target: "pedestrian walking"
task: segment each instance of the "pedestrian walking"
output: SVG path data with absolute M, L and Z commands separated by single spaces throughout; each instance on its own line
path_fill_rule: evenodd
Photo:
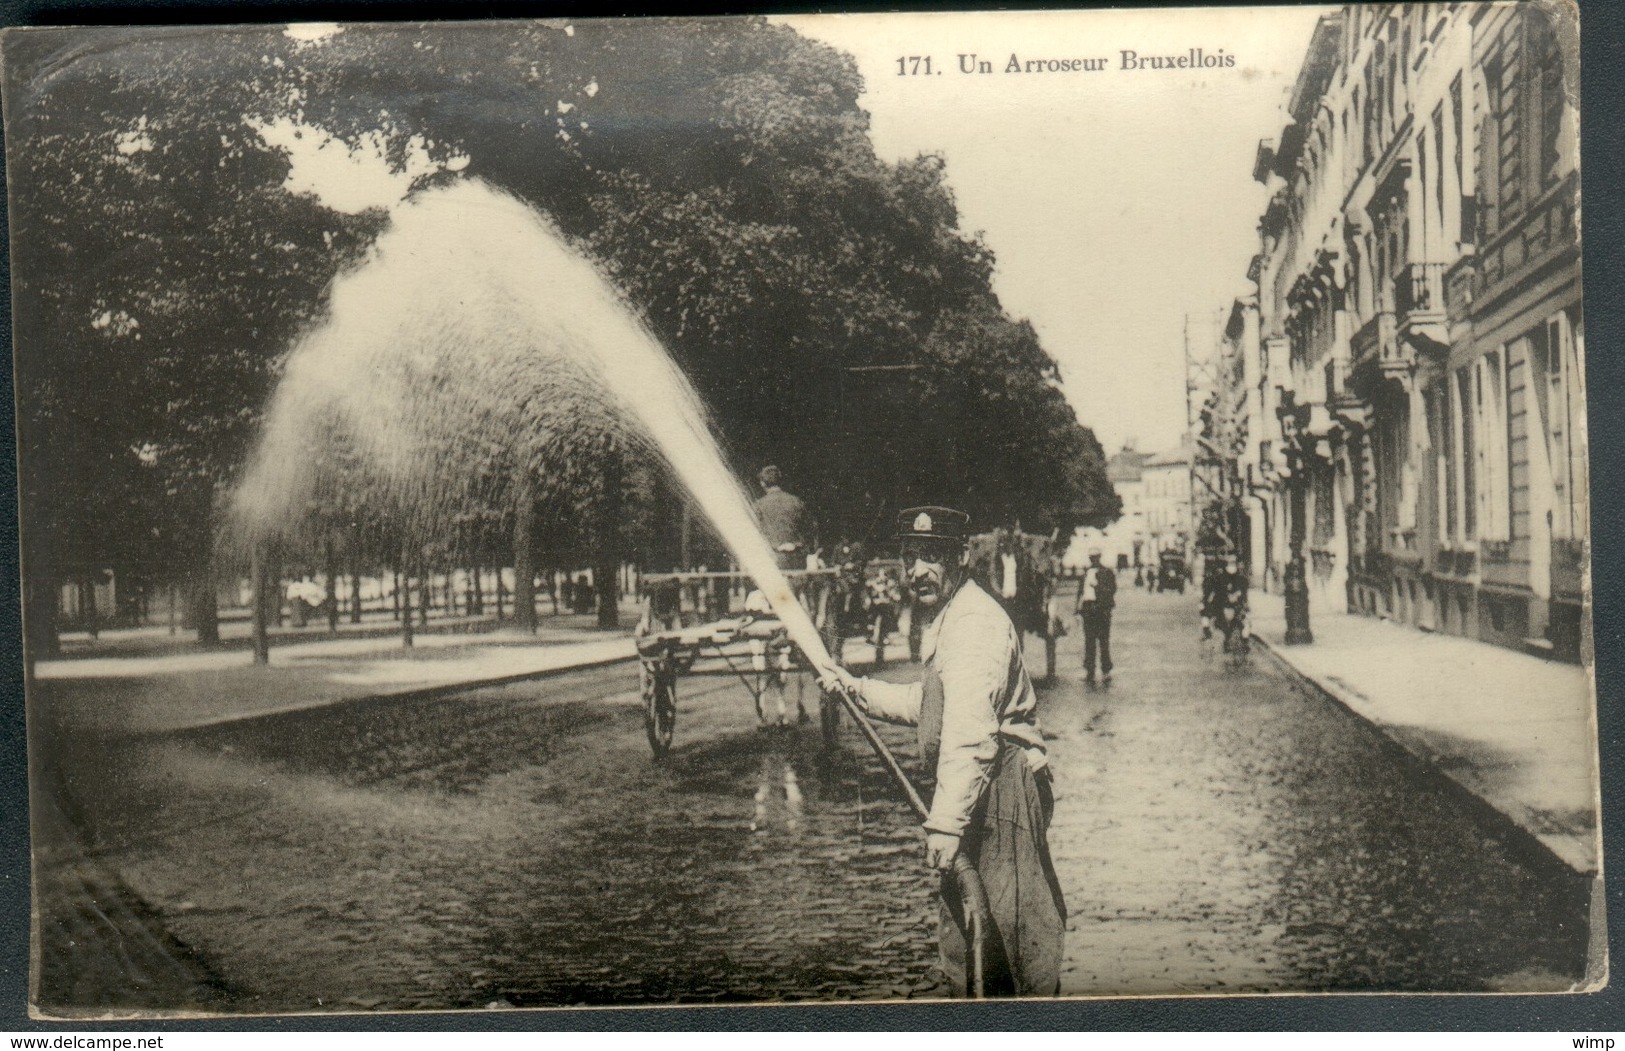
M 1115 604 L 1116 582 L 1115 572 L 1101 563 L 1102 550 L 1096 546 L 1088 551 L 1089 564 L 1084 570 L 1080 583 L 1075 611 L 1080 619 L 1084 638 L 1084 667 L 1086 683 L 1095 683 L 1097 658 L 1103 683 L 1111 683 L 1113 666 L 1110 647 L 1111 621 Z
M 1046 840 L 1054 803 L 1047 753 L 1037 716 L 1037 700 L 1015 627 L 998 602 L 967 575 L 967 514 L 944 507 L 921 507 L 902 512 L 898 529 L 907 583 L 914 597 L 914 616 L 922 618 L 923 680 L 908 685 L 855 677 L 837 666 L 825 669 L 824 688 L 845 690 L 876 718 L 917 727 L 923 764 L 935 771 L 935 786 L 925 826 L 927 863 L 943 875 L 943 902 L 939 916 L 940 964 L 959 994 L 969 991 L 961 906 L 949 872 L 961 852 L 979 869 L 992 913 L 986 939 L 983 978 L 988 995 L 1057 995 L 1066 911 Z

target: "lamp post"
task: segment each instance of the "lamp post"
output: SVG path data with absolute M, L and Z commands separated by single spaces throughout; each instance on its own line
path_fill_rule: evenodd
M 1303 432 L 1300 408 L 1288 400 L 1279 410 L 1290 470 L 1289 487 L 1289 518 L 1288 559 L 1284 570 L 1283 587 L 1286 626 L 1285 643 L 1289 645 L 1303 645 L 1313 643 L 1313 634 L 1310 626 L 1309 597 L 1304 550 L 1307 535 L 1306 490 L 1308 483 L 1308 453 L 1302 445 L 1307 437 Z
M 1306 527 L 1305 486 L 1304 473 L 1300 466 L 1294 473 L 1294 482 L 1290 491 L 1290 521 L 1289 556 L 1285 569 L 1283 585 L 1286 626 L 1285 641 L 1289 646 L 1313 643 L 1313 635 L 1310 627 L 1309 600 L 1304 553 Z

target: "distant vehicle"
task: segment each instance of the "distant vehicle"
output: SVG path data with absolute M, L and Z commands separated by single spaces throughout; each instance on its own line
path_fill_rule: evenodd
M 1164 552 L 1160 555 L 1157 572 L 1156 591 L 1176 590 L 1183 595 L 1189 577 L 1188 568 L 1184 556 L 1176 552 Z

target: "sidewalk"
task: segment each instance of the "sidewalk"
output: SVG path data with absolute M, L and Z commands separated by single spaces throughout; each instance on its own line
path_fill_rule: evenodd
M 574 624 L 543 626 L 534 636 L 508 626 L 480 633 L 417 634 L 412 650 L 404 649 L 398 636 L 322 637 L 272 646 L 268 665 L 254 666 L 249 651 L 234 649 L 138 656 L 79 657 L 37 662 L 34 675 L 43 716 L 55 727 L 121 734 L 157 733 L 190 729 L 369 698 L 404 698 L 442 691 L 535 678 L 559 672 L 631 660 L 636 654 L 629 627 L 614 632 Z
M 1417 760 L 1474 797 L 1528 835 L 1566 867 L 1583 876 L 1596 876 L 1600 864 L 1598 755 L 1591 681 L 1586 669 L 1459 637 L 1428 633 L 1373 618 L 1311 607 L 1312 644 L 1286 646 L 1283 600 L 1277 594 L 1250 595 L 1254 637 L 1295 674 L 1377 729 Z
M 78 655 L 35 663 L 35 712 L 56 734 L 86 730 L 112 736 L 174 732 L 361 700 L 400 699 L 526 680 L 569 671 L 631 661 L 638 655 L 630 632 L 638 611 L 623 605 L 619 631 L 598 630 L 589 616 L 545 618 L 535 635 L 489 621 L 446 625 L 439 631 L 417 633 L 412 650 L 403 648 L 398 631 L 387 635 L 373 631 L 330 636 L 311 628 L 295 642 L 286 634 L 269 651 L 269 664 L 255 666 L 248 650 L 234 647 L 131 655 L 129 646 L 117 646 L 109 656 Z M 853 666 L 873 663 L 873 650 L 865 642 L 849 640 L 846 661 Z M 626 672 L 629 691 L 638 688 L 635 674 Z

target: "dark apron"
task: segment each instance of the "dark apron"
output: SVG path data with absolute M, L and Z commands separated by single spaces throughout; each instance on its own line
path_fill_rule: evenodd
M 960 848 L 978 870 L 986 890 L 991 922 L 984 955 L 984 985 L 988 996 L 1057 996 L 1065 931 L 1065 905 L 1047 844 L 1047 830 L 1054 810 L 1051 778 L 1047 769 L 1034 774 L 1021 746 L 1003 738 L 988 781 L 964 834 Z M 957 995 L 969 995 L 963 910 L 953 876 L 942 876 L 939 938 L 941 965 Z M 940 751 L 944 693 L 939 675 L 927 664 L 918 731 L 924 768 L 934 773 Z

